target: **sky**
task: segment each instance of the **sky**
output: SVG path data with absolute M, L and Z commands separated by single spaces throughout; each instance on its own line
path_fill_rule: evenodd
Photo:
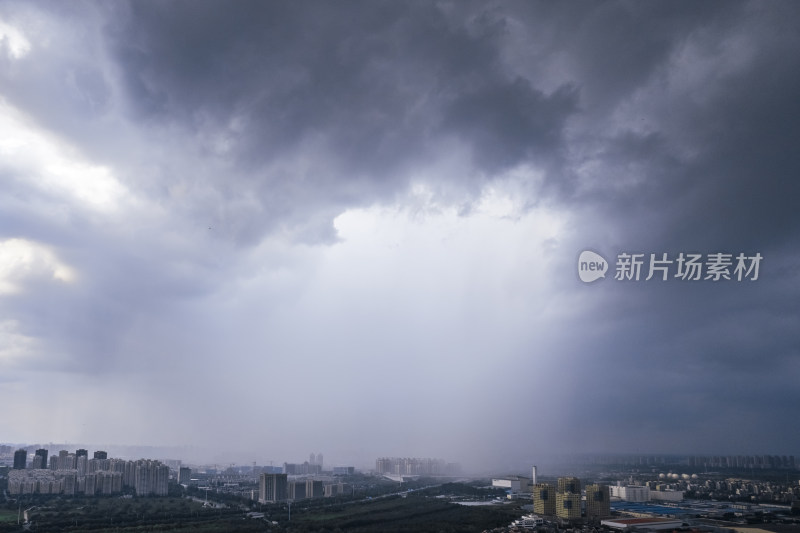
M 328 464 L 372 465 L 381 456 L 438 457 L 470 468 L 530 464 L 551 453 L 800 454 L 800 427 L 796 422 L 800 369 L 800 149 L 800 5 L 795 2 L 555 2 L 213 1 L 59 2 L 6 0 L 0 4 L 0 396 L 3 442 L 77 442 L 191 447 L 199 456 L 262 464 L 303 461 L 310 452 L 324 452 Z M 597 253 L 604 277 L 582 282 L 579 261 L 582 251 Z M 695 253 L 700 280 L 678 268 Z M 624 263 L 633 253 L 642 263 L 639 279 Z

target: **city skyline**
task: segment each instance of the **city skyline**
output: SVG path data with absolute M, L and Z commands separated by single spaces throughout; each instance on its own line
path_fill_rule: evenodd
M 585 468 L 602 470 L 605 466 L 642 468 L 642 472 L 658 470 L 668 480 L 681 478 L 678 472 L 703 473 L 720 469 L 754 473 L 779 470 L 793 471 L 800 469 L 800 465 L 793 454 L 721 455 L 685 454 L 641 454 L 620 452 L 600 455 L 584 454 L 540 456 L 536 465 L 518 465 L 496 469 L 490 465 L 471 466 L 465 471 L 460 463 L 452 462 L 446 458 L 398 457 L 361 457 L 348 460 L 336 458 L 325 470 L 317 459 L 324 454 L 309 454 L 315 458 L 315 462 L 293 463 L 281 458 L 264 462 L 242 460 L 233 456 L 218 456 L 213 459 L 198 453 L 197 449 L 192 456 L 187 448 L 163 448 L 148 446 L 103 446 L 104 450 L 99 450 L 96 446 L 64 443 L 34 444 L 21 443 L 11 444 L 0 442 L 0 466 L 4 460 L 15 468 L 48 469 L 79 468 L 80 454 L 85 456 L 84 468 L 90 454 L 95 459 L 110 459 L 130 461 L 146 458 L 157 459 L 176 469 L 182 464 L 204 469 L 223 471 L 228 468 L 245 469 L 252 467 L 268 473 L 286 473 L 299 476 L 348 472 L 355 470 L 393 476 L 443 476 L 447 477 L 496 475 L 500 472 L 520 474 L 533 471 L 532 478 L 534 485 L 537 477 L 551 479 Z M 24 451 L 26 462 L 20 462 L 18 455 Z M 45 459 L 37 464 L 37 458 L 40 454 Z M 77 446 L 89 446 L 88 451 Z M 47 462 L 48 451 L 51 455 Z
M 3 438 L 13 442 L 70 441 L 185 448 L 205 457 L 294 464 L 323 449 L 326 463 L 367 464 L 379 457 L 441 457 L 470 470 L 528 468 L 544 456 L 614 453 L 800 455 L 800 427 L 791 421 L 789 407 L 800 403 L 800 312 L 799 181 L 800 5 L 792 2 L 416 3 L 376 2 L 69 2 L 12 0 L 0 3 L 0 403 L 6 407 Z

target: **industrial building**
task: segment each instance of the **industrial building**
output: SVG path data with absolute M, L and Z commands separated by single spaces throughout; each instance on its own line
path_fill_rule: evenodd
M 627 486 L 610 486 L 611 496 L 612 496 L 621 500 L 632 502 L 645 502 L 650 501 L 650 491 L 649 487 L 636 485 L 629 485 Z
M 525 492 L 530 492 L 531 488 L 529 478 L 522 476 L 509 476 L 502 478 L 496 478 L 492 479 L 492 486 L 507 489 L 514 493 Z
M 674 530 L 682 527 L 683 521 L 679 519 L 645 518 L 631 518 L 621 519 L 610 519 L 601 521 L 601 525 L 614 529 L 621 530 L 629 530 L 633 529 L 642 530 Z

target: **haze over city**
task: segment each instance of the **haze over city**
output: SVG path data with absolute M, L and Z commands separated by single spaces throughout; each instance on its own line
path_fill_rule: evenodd
M 800 427 L 791 417 L 800 400 L 799 254 L 800 4 L 789 2 L 156 2 L 22 2 L 0 2 L 0 401 L 4 407 L 2 442 L 164 446 L 191 449 L 197 459 L 291 463 L 323 450 L 328 463 L 370 465 L 378 457 L 438 457 L 472 469 L 532 465 L 539 457 L 561 453 L 799 454 Z M 579 278 L 579 255 L 588 249 L 608 261 L 606 276 L 588 283 Z M 699 280 L 677 278 L 679 254 L 701 254 L 706 268 Z M 616 279 L 619 254 L 644 254 L 640 279 Z M 730 254 L 729 277 L 707 278 L 712 254 Z M 647 275 L 652 255 L 668 254 L 668 279 Z M 739 254 L 760 268 L 736 275 Z

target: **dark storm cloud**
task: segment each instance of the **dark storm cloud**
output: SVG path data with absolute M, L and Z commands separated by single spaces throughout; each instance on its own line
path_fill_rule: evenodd
M 554 160 L 558 161 L 563 140 L 561 131 L 568 116 L 576 111 L 578 96 L 573 88 L 565 86 L 548 96 L 532 89 L 528 81 L 518 77 L 513 83 L 496 86 L 482 87 L 479 91 L 461 96 L 447 108 L 445 123 L 454 133 L 470 140 L 476 164 L 490 173 L 500 171 L 522 161 L 532 160 L 537 163 L 547 163 Z
M 738 23 L 737 10 L 740 6 L 722 2 L 685 2 L 624 2 L 604 3 L 587 6 L 576 3 L 526 3 L 516 4 L 524 21 L 541 32 L 550 32 L 553 36 L 547 47 L 548 53 L 566 53 L 569 62 L 573 63 L 580 85 L 586 88 L 586 98 L 591 106 L 587 112 L 601 114 L 625 100 L 655 72 L 670 60 L 670 56 L 688 36 L 718 19 L 733 19 L 732 23 Z
M 477 169 L 488 176 L 525 161 L 551 162 L 559 153 L 565 119 L 576 110 L 578 93 L 567 85 L 548 95 L 506 68 L 496 51 L 503 25 L 478 10 L 465 26 L 454 25 L 437 4 L 349 3 L 333 6 L 323 3 L 240 3 L 229 5 L 206 1 L 190 5 L 135 2 L 107 31 L 123 69 L 126 89 L 136 113 L 156 123 L 176 124 L 190 135 L 198 129 L 225 130 L 234 122 L 229 156 L 235 167 L 247 169 L 252 183 L 224 184 L 220 186 L 254 187 L 262 204 L 263 221 L 293 216 L 298 198 L 318 212 L 327 205 L 357 205 L 377 199 L 388 199 L 408 185 L 407 175 L 440 157 L 449 138 L 470 152 Z M 309 145 L 310 170 L 289 176 L 266 169 L 272 162 Z M 467 185 L 477 176 L 462 176 Z
M 746 248 L 788 245 L 799 228 L 792 199 L 800 193 L 797 175 L 800 158 L 790 145 L 799 137 L 800 111 L 795 96 L 800 88 L 800 63 L 797 54 L 786 53 L 800 43 L 790 21 L 798 19 L 797 6 L 783 2 L 767 10 L 756 4 L 737 4 L 733 11 L 719 14 L 687 36 L 695 39 L 699 53 L 708 55 L 703 62 L 681 64 L 678 57 L 652 65 L 653 77 L 646 86 L 652 100 L 636 109 L 643 115 L 631 117 L 632 129 L 605 140 L 600 159 L 609 165 L 608 183 L 614 184 L 615 177 L 636 176 L 636 184 L 606 194 L 607 215 L 612 219 L 614 212 L 643 216 L 651 223 L 631 229 L 638 244 L 648 238 L 671 248 L 693 245 Z M 704 80 L 704 84 L 671 93 L 670 86 L 680 81 L 662 71 L 670 68 Z M 655 131 L 635 132 L 636 122 L 656 118 Z M 742 63 L 725 73 L 714 61 Z M 685 41 L 674 40 L 673 52 L 687 45 Z M 623 92 L 618 97 L 643 97 L 633 92 Z
M 594 174 L 583 178 L 589 187 L 575 196 L 576 205 L 588 206 L 589 220 L 603 228 L 587 226 L 585 239 L 603 242 L 609 255 L 621 252 L 668 253 L 673 259 L 679 252 L 764 254 L 760 280 L 751 286 L 686 285 L 674 280 L 653 285 L 613 284 L 596 314 L 604 327 L 596 336 L 589 331 L 585 342 L 567 343 L 563 349 L 587 354 L 588 369 L 582 380 L 594 407 L 576 408 L 574 416 L 589 425 L 601 419 L 625 426 L 634 446 L 646 447 L 654 440 L 673 448 L 760 449 L 769 434 L 774 442 L 789 449 L 797 433 L 788 432 L 776 404 L 798 401 L 797 390 L 789 378 L 798 371 L 797 335 L 792 324 L 800 320 L 796 263 L 798 259 L 798 219 L 793 201 L 800 193 L 796 177 L 800 158 L 790 146 L 800 135 L 797 101 L 800 80 L 797 55 L 788 52 L 800 44 L 792 26 L 799 16 L 795 5 L 784 3 L 771 8 L 745 2 L 714 16 L 702 15 L 670 31 L 671 44 L 660 61 L 649 61 L 627 73 L 633 83 L 626 89 L 611 77 L 594 79 L 580 86 L 587 102 L 593 100 L 592 84 L 614 89 L 608 94 L 618 106 L 587 106 L 587 112 L 605 116 L 612 127 L 588 140 L 574 168 L 591 162 Z M 726 426 L 758 427 L 736 434 L 734 447 L 726 443 Z M 680 432 L 703 434 L 702 442 L 681 441 Z M 609 387 L 597 387 L 593 376 L 608 373 Z M 649 399 L 643 403 L 625 403 L 636 396 Z M 584 61 L 593 55 L 578 54 Z M 640 423 L 650 424 L 637 432 Z
M 795 288 L 763 271 L 766 278 L 749 286 L 723 286 L 712 283 L 688 285 L 677 282 L 611 282 L 596 303 L 576 321 L 562 327 L 581 334 L 560 341 L 558 348 L 565 360 L 578 360 L 559 371 L 559 378 L 581 390 L 581 399 L 568 406 L 571 425 L 561 433 L 565 440 L 577 426 L 603 437 L 612 430 L 622 432 L 629 441 L 622 447 L 630 451 L 649 449 L 681 451 L 745 450 L 754 451 L 764 446 L 765 435 L 771 435 L 772 446 L 791 451 L 794 441 L 781 407 L 800 400 L 794 378 L 800 367 L 794 324 L 798 319 Z

